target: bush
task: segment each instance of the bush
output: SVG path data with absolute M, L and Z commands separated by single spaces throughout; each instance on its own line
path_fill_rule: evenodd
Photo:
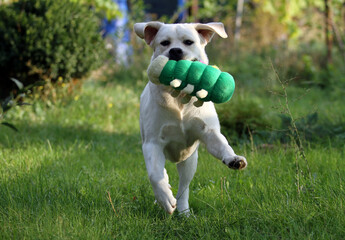
M 272 116 L 265 110 L 263 105 L 260 100 L 261 99 L 246 96 L 241 93 L 243 92 L 238 92 L 238 94 L 236 97 L 226 104 L 221 104 L 217 105 L 217 110 L 221 126 L 222 126 L 222 131 L 226 136 L 228 138 L 235 142 L 238 141 L 246 141 L 250 140 L 251 136 L 249 135 L 255 134 L 259 130 L 266 129 L 272 125 Z
M 332 123 L 329 119 L 323 121 L 319 121 L 319 116 L 317 111 L 295 121 L 296 128 L 301 138 L 309 142 L 316 142 L 328 144 L 331 139 L 333 144 L 335 145 L 341 142 L 341 147 L 345 136 L 345 126 L 343 122 L 336 123 Z M 258 134 L 260 138 L 265 140 L 266 142 L 273 143 L 278 141 L 282 143 L 286 143 L 290 142 L 293 138 L 297 139 L 297 134 L 293 131 L 292 120 L 290 116 L 283 114 L 280 115 L 281 120 L 281 124 L 280 128 L 275 131 L 267 132 L 269 131 L 259 131 Z M 339 140 L 337 141 L 333 141 L 334 140 Z
M 0 5 L 0 99 L 6 97 L 15 86 L 10 79 L 15 78 L 19 80 L 26 86 L 36 81 L 47 80 L 54 82 L 59 78 L 68 81 L 74 78 L 82 78 L 92 70 L 100 66 L 106 56 L 106 52 L 103 41 L 99 33 L 99 21 L 92 11 L 85 6 L 66 0 L 55 1 L 53 0 L 20 0 L 10 5 Z

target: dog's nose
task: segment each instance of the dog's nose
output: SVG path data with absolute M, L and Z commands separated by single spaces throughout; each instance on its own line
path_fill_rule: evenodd
M 169 50 L 169 59 L 171 60 L 173 60 L 177 61 L 182 59 L 183 57 L 183 52 L 181 48 L 173 48 Z

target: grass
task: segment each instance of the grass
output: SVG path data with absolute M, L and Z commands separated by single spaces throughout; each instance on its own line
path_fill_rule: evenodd
M 16 133 L 4 127 L 0 127 L 0 239 L 213 239 L 341 239 L 345 234 L 345 168 L 344 161 L 345 147 L 341 147 L 330 140 L 327 144 L 306 145 L 305 152 L 311 168 L 312 182 L 302 181 L 302 192 L 298 194 L 296 184 L 295 149 L 289 145 L 275 144 L 269 148 L 252 147 L 248 145 L 234 145 L 235 151 L 246 156 L 249 164 L 248 169 L 239 172 L 228 169 L 201 148 L 197 174 L 191 184 L 190 204 L 196 217 L 186 219 L 175 214 L 170 217 L 154 203 L 153 192 L 149 183 L 141 150 L 141 141 L 139 131 L 139 97 L 145 81 L 125 82 L 116 81 L 105 84 L 100 81 L 87 81 L 77 96 L 47 108 L 41 101 L 32 106 L 13 109 L 8 117 L 20 131 Z M 336 121 L 343 121 L 345 117 L 338 112 L 344 109 L 341 99 L 328 98 L 324 91 L 312 89 L 311 93 L 291 106 L 292 111 L 300 114 L 311 109 L 309 103 L 317 105 L 322 117 L 329 115 Z M 263 92 L 257 95 L 265 109 L 271 109 L 276 104 L 275 97 Z M 173 192 L 177 193 L 178 176 L 174 165 L 168 162 L 166 166 L 169 174 Z M 299 96 L 298 89 L 290 88 L 292 97 Z M 335 108 L 327 107 L 331 102 Z

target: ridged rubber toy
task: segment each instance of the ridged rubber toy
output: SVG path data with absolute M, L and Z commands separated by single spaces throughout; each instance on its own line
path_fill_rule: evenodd
M 217 68 L 213 66 L 207 65 L 198 61 L 180 60 L 179 61 L 169 60 L 166 56 L 160 55 L 152 61 L 147 70 L 148 76 L 150 81 L 156 84 L 163 84 L 171 87 L 175 89 L 196 97 L 203 102 L 210 101 L 217 103 L 223 103 L 229 101 L 234 93 L 235 87 L 234 79 L 228 72 L 222 72 Z

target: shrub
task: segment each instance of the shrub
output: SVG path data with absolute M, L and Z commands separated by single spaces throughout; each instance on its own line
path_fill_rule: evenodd
M 319 117 L 317 111 L 299 119 L 295 121 L 296 129 L 303 140 L 310 142 L 319 142 L 327 144 L 329 140 L 339 139 L 341 143 L 345 136 L 345 126 L 343 122 L 336 123 L 332 123 L 329 119 L 323 121 L 319 121 Z M 263 131 L 259 132 L 260 137 L 266 137 L 266 139 L 269 143 L 273 143 L 277 141 L 282 143 L 286 143 L 290 142 L 293 138 L 297 139 L 296 133 L 290 130 L 293 128 L 292 124 L 292 120 L 290 116 L 284 114 L 280 115 L 281 120 L 281 125 L 279 130 L 271 132 Z M 339 141 L 333 141 L 336 145 Z
M 272 126 L 271 120 L 272 116 L 265 110 L 263 105 L 259 99 L 245 96 L 239 91 L 238 95 L 226 104 L 221 104 L 217 105 L 217 110 L 219 117 L 220 123 L 222 127 L 222 132 L 229 138 L 234 141 L 240 140 L 247 141 L 250 139 L 250 135 L 254 133 L 259 130 L 265 129 L 269 126 Z
M 36 81 L 47 80 L 54 82 L 60 77 L 67 81 L 76 78 L 82 78 L 92 70 L 100 66 L 106 54 L 103 41 L 98 31 L 99 21 L 92 11 L 85 6 L 66 0 L 55 1 L 53 0 L 21 0 L 9 5 L 0 5 L 0 99 L 6 97 L 15 86 L 10 79 L 14 78 L 18 79 L 26 86 Z

